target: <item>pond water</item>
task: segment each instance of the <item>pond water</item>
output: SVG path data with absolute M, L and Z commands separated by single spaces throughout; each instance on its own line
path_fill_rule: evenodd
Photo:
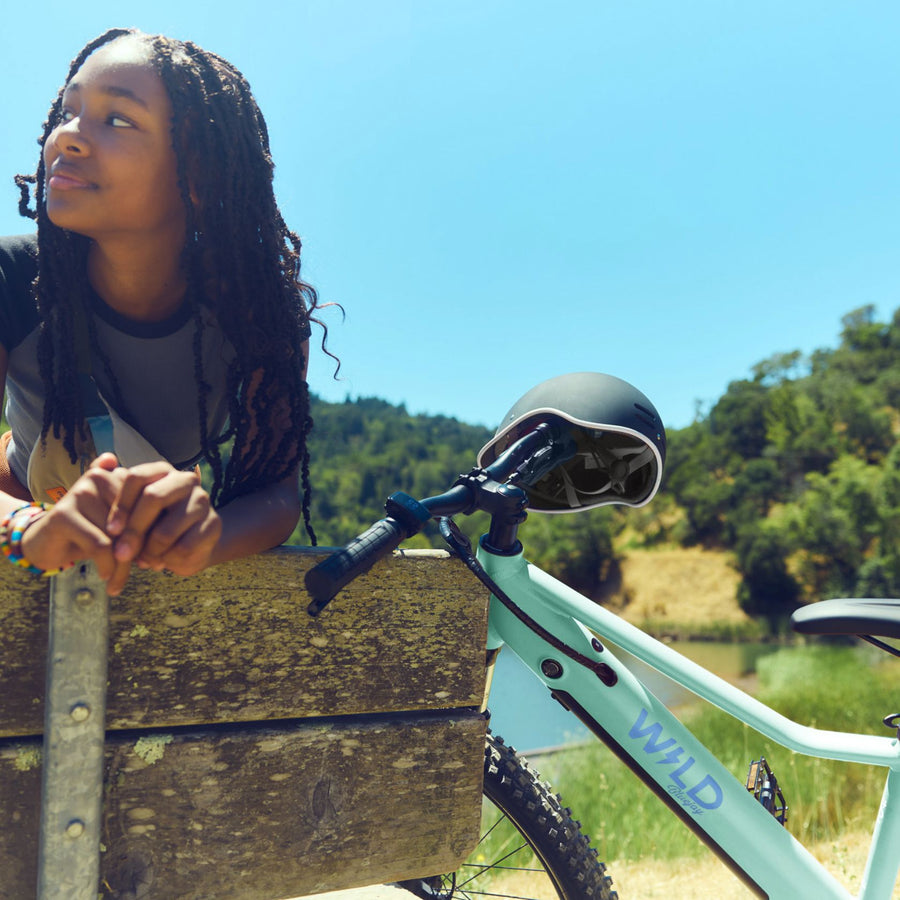
M 533 676 L 510 650 L 504 649 L 499 655 L 490 698 L 491 728 L 521 751 L 526 752 L 582 741 L 591 737 L 586 727 L 551 698 L 549 690 Z M 782 649 L 778 644 L 681 641 L 672 645 L 675 650 L 751 694 L 755 691 L 756 662 L 762 656 Z M 659 699 L 672 708 L 699 701 L 694 695 L 619 648 L 611 648 L 617 658 L 637 675 Z

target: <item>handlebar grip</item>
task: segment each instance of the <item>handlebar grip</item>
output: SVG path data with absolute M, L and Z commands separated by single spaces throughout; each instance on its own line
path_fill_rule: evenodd
M 334 553 L 306 573 L 305 580 L 306 589 L 312 599 L 307 608 L 308 615 L 316 617 L 341 589 L 354 579 L 368 570 L 374 563 L 394 550 L 409 534 L 407 528 L 395 518 L 388 517 L 377 522 L 342 549 Z

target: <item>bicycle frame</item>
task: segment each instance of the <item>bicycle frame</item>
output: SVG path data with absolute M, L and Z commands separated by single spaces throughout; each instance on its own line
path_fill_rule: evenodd
M 677 682 L 788 749 L 811 756 L 887 767 L 888 775 L 858 900 L 889 900 L 900 866 L 900 739 L 820 730 L 793 722 L 526 562 L 522 555 L 498 556 L 479 548 L 477 558 L 502 591 L 550 633 L 581 653 L 609 664 L 618 679 L 609 687 L 587 668 L 564 657 L 518 619 L 496 599 L 492 598 L 488 634 L 489 650 L 508 645 L 527 667 L 652 789 L 760 897 L 814 897 L 825 900 L 852 896 L 649 690 L 602 643 L 604 637 Z

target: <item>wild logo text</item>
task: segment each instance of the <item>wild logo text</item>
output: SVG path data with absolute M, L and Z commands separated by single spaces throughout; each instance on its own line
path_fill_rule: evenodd
M 674 738 L 663 739 L 663 726 L 657 722 L 647 723 L 648 711 L 643 708 L 629 732 L 629 737 L 636 740 L 647 738 L 641 750 L 648 756 L 660 755 L 655 764 L 674 766 L 668 774 L 671 783 L 667 786 L 668 793 L 694 815 L 701 815 L 705 812 L 715 810 L 721 806 L 723 799 L 722 789 L 711 776 L 694 771 L 695 759 L 687 754 Z

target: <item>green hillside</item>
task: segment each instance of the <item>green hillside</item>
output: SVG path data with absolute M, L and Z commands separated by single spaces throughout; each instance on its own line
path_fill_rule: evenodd
M 836 348 L 819 350 L 807 358 L 798 352 L 778 354 L 755 365 L 750 378 L 734 381 L 714 405 L 687 428 L 670 431 L 666 476 L 660 496 L 642 510 L 603 509 L 572 516 L 531 516 L 522 534 L 530 558 L 577 588 L 599 599 L 615 584 L 622 555 L 628 551 L 696 547 L 730 553 L 740 578 L 738 597 L 745 611 L 776 628 L 797 604 L 836 595 L 900 596 L 900 450 L 896 440 L 900 424 L 900 310 L 888 324 L 876 321 L 873 307 L 864 307 L 846 315 Z M 322 545 L 342 544 L 382 515 L 383 500 L 396 489 L 421 497 L 445 489 L 459 472 L 469 469 L 490 432 L 446 417 L 412 415 L 381 400 L 366 398 L 331 404 L 315 400 L 312 442 L 313 520 Z M 461 523 L 471 535 L 482 531 L 484 519 Z M 434 534 L 418 538 L 419 544 L 441 544 Z
M 777 623 L 798 603 L 834 596 L 897 596 L 900 589 L 900 460 L 897 436 L 900 425 L 900 311 L 889 324 L 876 321 L 872 306 L 845 315 L 839 345 L 804 358 L 798 353 L 779 354 L 755 366 L 752 379 L 733 382 L 707 415 L 672 436 L 665 501 L 676 506 L 681 515 L 666 535 L 672 541 L 732 549 L 742 578 L 740 600 L 746 611 Z

